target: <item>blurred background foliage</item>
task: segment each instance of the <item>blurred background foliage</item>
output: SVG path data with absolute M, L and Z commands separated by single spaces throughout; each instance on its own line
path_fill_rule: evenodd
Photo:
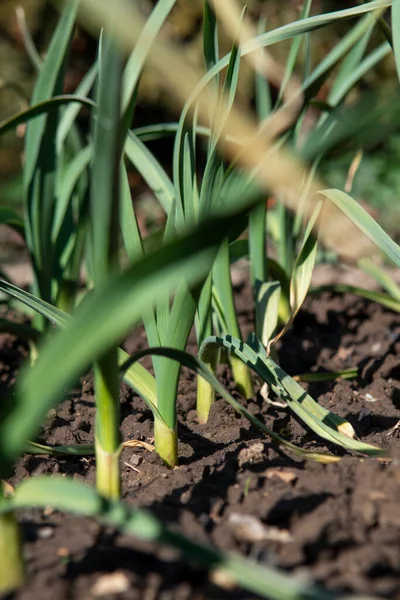
M 55 5 L 48 0 L 0 0 L 0 121 L 27 105 L 35 77 L 35 71 L 26 54 L 16 15 L 16 6 L 22 6 L 28 27 L 40 53 L 45 51 L 56 21 Z M 377 147 L 369 148 L 364 154 L 353 184 L 353 195 L 370 206 L 379 222 L 393 235 L 398 237 L 399 225 L 400 172 L 398 168 L 400 149 L 400 134 L 395 134 Z M 198 66 L 203 64 L 201 25 L 204 0 L 178 0 L 164 28 L 164 33 L 179 45 L 189 61 Z M 21 173 L 23 128 L 0 138 L 0 205 L 18 207 L 21 201 Z M 140 85 L 138 106 L 135 116 L 135 126 L 177 119 L 159 83 L 157 74 L 148 67 L 144 72 Z M 266 16 L 268 30 L 298 19 L 302 4 L 301 0 L 247 0 L 248 13 L 255 21 Z M 75 35 L 65 92 L 72 92 L 95 59 L 96 42 L 84 31 L 78 30 Z M 344 22 L 311 33 L 313 64 L 319 62 L 351 25 L 352 21 Z M 380 89 L 384 94 L 396 78 L 394 61 L 391 55 L 364 77 L 353 96 L 366 89 Z M 321 165 L 322 173 L 328 185 L 343 189 L 353 155 L 337 152 Z M 134 198 L 143 205 L 144 219 L 157 205 L 152 202 L 144 184 L 136 173 L 131 173 L 131 184 L 134 189 Z M 238 100 L 245 104 L 251 104 L 253 87 L 250 70 L 244 62 L 241 68 Z M 313 0 L 312 14 L 353 7 L 358 2 L 339 0 Z M 151 148 L 161 159 L 166 169 L 170 171 L 172 159 L 172 141 L 154 142 Z M 290 42 L 274 45 L 272 50 L 276 59 L 284 65 Z M 137 0 L 145 14 L 149 14 L 156 0 Z M 220 43 L 221 56 L 229 51 L 231 43 L 222 33 Z M 369 44 L 373 47 L 382 42 L 383 34 L 377 28 Z M 323 101 L 329 89 L 329 79 L 317 97 Z M 84 127 L 88 116 L 83 109 L 81 120 Z M 301 74 L 302 60 L 301 54 L 297 69 Z

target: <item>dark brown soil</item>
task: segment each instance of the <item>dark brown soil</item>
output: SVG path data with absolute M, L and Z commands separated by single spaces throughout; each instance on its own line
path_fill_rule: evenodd
M 361 439 L 389 449 L 394 459 L 388 462 L 352 457 L 316 439 L 280 407 L 269 406 L 258 397 L 246 403 L 251 412 L 299 445 L 344 455 L 339 463 L 326 466 L 310 462 L 302 463 L 282 453 L 220 399 L 216 401 L 206 426 L 196 423 L 194 376 L 184 370 L 179 395 L 180 467 L 172 471 L 165 467 L 154 453 L 134 447 L 123 451 L 123 497 L 130 505 L 147 507 L 156 515 L 193 538 L 246 555 L 258 562 L 283 568 L 293 574 L 337 592 L 350 592 L 400 599 L 400 382 L 400 316 L 357 298 L 325 295 L 309 300 L 279 350 L 282 367 L 291 373 L 359 366 L 358 380 L 311 384 L 308 389 L 320 403 L 350 420 Z M 127 591 L 103 594 L 104 598 L 163 600 L 256 598 L 251 594 L 210 581 L 206 573 L 182 561 L 173 551 L 129 538 L 92 521 L 46 510 L 21 513 L 28 575 L 26 585 L 11 597 L 17 600 L 47 600 L 88 599 L 99 596 L 99 583 L 123 581 Z M 50 444 L 93 442 L 93 391 L 90 376 L 82 381 L 82 390 L 52 411 L 40 438 Z M 95 463 L 92 458 L 75 459 L 26 456 L 16 464 L 16 473 L 10 483 L 14 485 L 26 477 L 46 473 L 66 474 L 93 484 Z M 152 442 L 152 415 L 142 401 L 124 387 L 121 394 L 123 438 Z M 12 338 L 2 334 L 0 356 L 0 385 L 9 386 L 25 348 Z M 239 314 L 246 333 L 251 329 L 250 299 L 242 289 Z M 141 333 L 127 343 L 129 351 L 143 347 L 146 341 Z M 233 390 L 225 369 L 220 378 Z

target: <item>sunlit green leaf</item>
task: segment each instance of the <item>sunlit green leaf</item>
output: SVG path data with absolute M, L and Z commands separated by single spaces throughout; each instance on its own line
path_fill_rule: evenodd
M 229 335 L 222 337 L 213 336 L 205 340 L 199 352 L 200 359 L 213 345 L 217 348 L 224 347 L 234 354 L 258 374 L 282 400 L 286 401 L 290 409 L 309 427 L 319 436 L 346 449 L 373 456 L 383 455 L 384 451 L 374 446 L 359 441 L 348 436 L 353 430 L 348 422 L 316 403 L 310 395 L 292 378 L 279 367 L 272 359 L 254 351 L 249 345 Z

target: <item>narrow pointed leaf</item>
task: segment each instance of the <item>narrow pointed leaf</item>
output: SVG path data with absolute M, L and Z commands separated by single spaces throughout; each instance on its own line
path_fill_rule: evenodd
M 53 35 L 47 54 L 46 59 L 40 71 L 39 75 L 32 98 L 32 105 L 45 101 L 53 96 L 58 84 L 60 72 L 62 71 L 63 66 L 73 30 L 78 9 L 79 0 L 69 0 L 62 16 Z M 29 124 L 26 135 L 26 160 L 24 168 L 24 180 L 30 183 L 36 163 L 45 126 L 45 120 L 41 117 Z
M 290 409 L 319 436 L 346 449 L 373 456 L 383 455 L 384 451 L 374 446 L 364 443 L 345 435 L 340 431 L 351 431 L 351 426 L 348 422 L 316 403 L 312 397 L 292 378 L 279 367 L 272 359 L 257 353 L 247 344 L 230 336 L 220 337 L 213 336 L 205 340 L 199 352 L 200 357 L 208 351 L 208 347 L 213 345 L 218 348 L 224 347 L 237 356 L 259 375 L 272 389 L 280 398 L 287 402 Z
M 358 266 L 366 273 L 370 276 L 394 299 L 400 303 L 400 288 L 394 280 L 384 269 L 385 268 L 379 266 L 369 259 L 362 259 L 358 262 Z
M 317 239 L 314 233 L 314 229 L 322 207 L 322 203 L 318 203 L 305 231 L 303 244 L 295 263 L 291 280 L 290 297 L 290 301 L 293 319 L 300 309 L 307 295 L 311 282 L 312 275 L 315 264 L 317 249 Z
M 260 329 L 256 333 L 261 340 L 262 344 L 266 347 L 269 341 L 273 336 L 277 327 L 279 318 L 279 305 L 281 293 L 281 288 L 280 283 L 276 281 L 270 282 L 257 282 L 255 290 L 256 316 L 257 329 Z
M 325 196 L 330 200 L 351 219 L 352 222 L 368 236 L 371 240 L 388 258 L 392 260 L 397 267 L 400 267 L 400 248 L 367 212 L 359 203 L 346 193 L 339 190 L 330 189 L 326 190 L 322 190 L 321 194 Z M 340 247 L 338 251 L 340 254 Z
M 5 120 L 0 122 L 0 135 L 12 130 L 21 124 L 27 123 L 33 119 L 37 118 L 46 114 L 51 109 L 60 106 L 67 105 L 71 103 L 76 103 L 91 109 L 95 106 L 94 102 L 89 99 L 80 97 L 75 95 L 58 95 L 52 98 L 47 99 L 34 105 L 27 109 Z
M 125 152 L 129 160 L 142 176 L 159 201 L 166 214 L 168 214 L 173 202 L 175 193 L 173 184 L 163 168 L 154 156 L 140 140 L 134 134 L 129 133 L 126 139 L 125 148 Z
M 175 4 L 177 0 L 163 0 L 163 2 L 158 2 L 150 15 L 146 20 L 146 24 L 126 65 L 123 78 L 122 113 L 125 113 L 128 109 L 133 97 L 135 89 L 138 83 L 146 58 L 164 23 Z

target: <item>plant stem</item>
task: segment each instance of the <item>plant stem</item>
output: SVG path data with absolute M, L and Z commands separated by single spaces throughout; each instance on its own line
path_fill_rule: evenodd
M 223 311 L 227 329 L 225 333 L 237 338 L 241 338 L 241 334 L 235 305 L 231 280 L 229 258 L 229 249 L 228 240 L 225 240 L 222 244 L 214 264 L 213 271 L 213 283 L 216 288 L 221 301 Z M 238 389 L 247 399 L 253 396 L 253 387 L 250 373 L 246 365 L 241 363 L 232 357 L 231 364 L 234 379 Z
M 212 272 L 204 284 L 201 293 L 198 304 L 196 326 L 198 345 L 200 349 L 203 340 L 213 334 L 212 313 Z M 200 423 L 207 422 L 210 410 L 215 398 L 215 390 L 205 379 L 198 375 L 197 378 L 197 400 L 196 404 L 197 416 Z M 217 353 L 210 353 L 210 356 L 207 356 L 204 361 L 214 374 L 219 358 L 219 352 Z
M 214 402 L 215 398 L 215 391 L 213 387 L 205 380 L 202 377 L 198 376 L 197 381 L 197 415 L 199 423 L 206 423 L 208 419 L 209 414 L 211 407 Z
M 177 424 L 176 407 L 177 395 L 180 371 L 181 367 L 179 363 L 173 363 L 170 361 L 163 364 L 163 368 L 157 382 L 157 405 L 164 421 L 155 417 L 154 426 L 154 431 L 155 447 L 158 454 L 167 465 L 172 468 L 178 465 L 177 440 Z
M 286 208 L 283 203 L 279 202 L 277 208 L 279 216 L 279 232 L 280 238 L 277 242 L 277 246 L 279 262 L 286 272 L 290 274 L 293 268 L 294 260 L 293 235 L 292 236 L 293 221 L 293 217 Z
M 65 279 L 61 282 L 57 298 L 56 306 L 61 310 L 69 314 L 74 307 L 78 285 L 77 281 L 67 280 Z
M 12 591 L 22 585 L 24 580 L 25 572 L 23 561 L 21 538 L 19 526 L 16 520 L 14 513 L 7 513 L 0 516 L 0 594 Z M 0 504 L 4 499 L 0 481 Z
M 92 259 L 93 282 L 95 288 L 105 285 L 111 271 L 116 272 L 118 268 L 119 223 L 119 181 L 122 146 L 120 122 L 120 99 L 123 58 L 112 37 L 104 34 L 100 44 L 99 57 L 99 70 L 97 92 L 97 109 L 92 122 L 94 156 L 90 194 L 91 253 Z M 120 494 L 120 472 L 119 465 L 120 433 L 119 428 L 120 418 L 118 348 L 114 345 L 94 365 L 94 375 L 96 402 L 96 421 L 95 444 L 97 486 L 99 493 L 109 499 L 118 499 Z
M 284 325 L 289 321 L 291 315 L 291 311 L 290 302 L 289 296 L 282 292 L 280 297 L 279 304 L 278 312 L 279 316 L 279 322 Z
M 96 487 L 99 494 L 108 499 L 113 500 L 118 500 L 120 497 L 120 492 L 121 488 L 120 483 L 120 467 L 119 462 L 120 452 L 120 448 L 113 453 L 105 451 L 103 449 L 98 441 L 95 447 L 96 457 Z
M 154 422 L 154 434 L 156 451 L 163 461 L 171 468 L 177 466 L 178 462 L 178 441 L 176 429 L 171 429 L 162 421 L 157 417 Z
M 210 410 L 215 398 L 215 389 L 202 377 L 198 375 L 197 382 L 197 415 L 199 423 L 203 423 L 207 422 Z M 214 373 L 218 362 L 219 352 L 211 353 L 207 361 L 205 361 L 210 370 Z
M 95 443 L 96 465 L 96 476 L 97 488 L 100 494 L 110 499 L 118 499 L 120 495 L 120 469 L 119 465 L 120 445 L 120 435 L 119 428 L 120 418 L 119 385 L 118 371 L 115 367 L 117 359 L 117 349 L 113 348 L 94 365 L 94 373 L 96 396 L 96 436 Z
M 231 355 L 229 359 L 231 364 L 232 371 L 237 388 L 242 395 L 247 399 L 251 398 L 254 392 L 253 387 L 250 371 L 246 364 L 235 356 Z

